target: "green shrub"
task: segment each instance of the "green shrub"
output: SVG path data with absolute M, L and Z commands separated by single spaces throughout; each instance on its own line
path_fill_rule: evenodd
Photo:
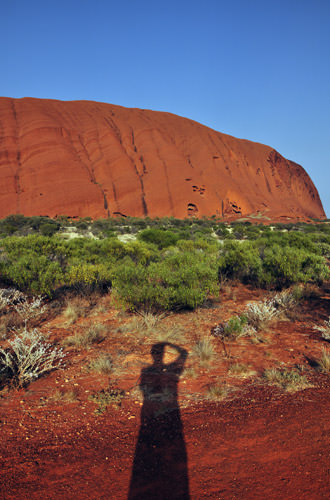
M 305 283 L 309 281 L 320 282 L 329 277 L 329 271 L 324 258 L 313 254 L 305 250 L 296 248 L 292 248 L 288 246 L 282 247 L 275 245 L 273 247 L 269 247 L 264 250 L 263 263 L 263 271 L 259 279 L 261 285 L 272 285 L 280 288 L 287 287 L 298 282 Z
M 253 282 L 257 283 L 262 270 L 262 261 L 260 257 L 258 249 L 254 247 L 252 243 L 248 242 L 238 243 L 233 241 L 225 242 L 220 254 L 218 262 L 219 268 L 219 277 L 222 278 L 237 279 L 241 281 Z
M 218 263 L 219 265 L 219 278 L 237 279 L 243 282 L 259 286 L 270 286 L 280 289 L 296 283 L 305 283 L 309 281 L 320 283 L 329 277 L 329 271 L 325 259 L 321 256 L 301 248 L 280 245 L 276 243 L 264 239 L 253 242 L 226 242 L 221 249 Z
M 215 337 L 219 337 L 223 340 L 236 340 L 241 337 L 248 335 L 250 332 L 248 325 L 248 321 L 246 316 L 242 315 L 240 316 L 235 316 L 231 317 L 228 321 L 224 323 L 220 323 L 215 327 L 213 328 L 212 332 Z
M 48 222 L 49 223 L 44 223 L 40 225 L 39 229 L 41 234 L 44 236 L 51 236 L 57 232 L 59 228 L 59 224 Z
M 139 233 L 139 241 L 121 242 L 115 237 L 99 239 L 78 238 L 67 241 L 53 234 L 62 225 L 91 225 L 92 221 L 88 219 L 74 222 L 64 217 L 55 221 L 45 217 L 24 217 L 20 215 L 12 215 L 0 222 L 0 232 L 3 236 L 7 232 L 28 236 L 12 236 L 1 239 L 0 258 L 0 275 L 5 284 L 12 284 L 29 293 L 51 295 L 55 289 L 63 285 L 69 285 L 80 291 L 88 293 L 98 288 L 108 287 L 115 278 L 117 294 L 132 309 L 174 309 L 183 307 L 194 308 L 203 303 L 208 294 L 217 289 L 214 282 L 215 262 L 218 255 L 218 279 L 235 279 L 257 286 L 281 289 L 296 283 L 315 282 L 319 284 L 330 276 L 324 256 L 330 255 L 330 228 L 325 225 L 310 233 L 305 232 L 308 228 L 300 224 L 290 225 L 290 231 L 282 233 L 284 226 L 279 226 L 279 230 L 272 231 L 269 227 L 247 225 L 242 223 L 232 224 L 233 233 L 229 235 L 227 226 L 215 220 L 203 219 L 137 219 L 133 218 L 105 219 L 93 223 L 95 230 L 99 231 L 102 237 L 115 231 L 125 233 L 145 228 Z M 227 239 L 222 245 L 212 237 L 213 230 Z M 254 237 L 253 241 L 232 241 L 237 237 Z M 36 231 L 44 234 L 27 234 Z M 129 279 L 134 283 L 132 288 Z
M 1 263 L 1 274 L 11 283 L 23 290 L 37 294 L 44 294 L 51 295 L 56 286 L 63 282 L 63 273 L 59 263 L 55 262 L 49 261 L 48 257 L 44 255 L 38 256 L 32 253 L 21 256 L 17 261 Z
M 171 231 L 160 229 L 145 229 L 138 234 L 138 238 L 143 241 L 147 243 L 152 243 L 156 245 L 160 249 L 167 248 L 167 247 L 175 245 L 179 238 L 179 236 Z
M 68 270 L 66 274 L 65 280 L 67 284 L 73 287 L 80 292 L 90 292 L 96 289 L 103 289 L 111 287 L 111 272 L 106 266 L 101 264 L 95 265 L 87 263 L 82 263 L 80 264 L 71 266 Z
M 247 319 L 246 316 L 234 316 L 229 319 L 227 323 L 225 323 L 224 330 L 225 337 L 234 338 L 238 338 L 243 335 L 244 335 L 247 323 Z
M 208 295 L 217 292 L 217 278 L 215 264 L 202 254 L 184 252 L 165 255 L 161 262 L 152 262 L 147 268 L 141 264 L 135 264 L 128 258 L 114 270 L 113 287 L 118 297 L 123 300 L 130 310 L 169 310 L 185 308 L 194 309 L 203 304 Z

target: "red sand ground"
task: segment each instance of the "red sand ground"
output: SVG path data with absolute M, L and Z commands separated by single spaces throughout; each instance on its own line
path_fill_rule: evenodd
M 53 372 L 30 385 L 28 389 L 1 393 L 0 406 L 1 435 L 0 440 L 0 497 L 7 500 L 94 500 L 155 499 L 270 500 L 326 500 L 330 498 L 330 381 L 328 376 L 318 373 L 312 366 L 326 344 L 312 326 L 321 323 L 330 313 L 330 293 L 325 289 L 322 296 L 305 300 L 292 320 L 283 319 L 271 325 L 263 334 L 264 342 L 255 345 L 247 338 L 228 344 L 229 358 L 224 356 L 223 347 L 215 338 L 216 356 L 208 367 L 201 367 L 193 354 L 194 342 L 208 333 L 214 324 L 242 311 L 248 301 L 260 299 L 263 293 L 241 286 L 222 292 L 222 300 L 211 308 L 202 309 L 197 312 L 176 314 L 164 319 L 167 330 L 181 326 L 185 336 L 177 336 L 176 343 L 189 352 L 187 367 L 196 369 L 195 375 L 183 373 L 179 385 L 179 402 L 184 439 L 180 446 L 174 438 L 177 429 L 171 427 L 175 412 L 161 413 L 146 430 L 151 439 L 162 438 L 162 429 L 167 429 L 159 455 L 171 464 L 171 457 L 176 456 L 176 466 L 169 477 L 170 495 L 160 476 L 147 483 L 151 493 L 128 494 L 136 446 L 140 429 L 141 401 L 138 390 L 131 389 L 136 383 L 141 369 L 151 365 L 150 346 L 158 340 L 131 328 L 118 330 L 118 326 L 129 324 L 131 317 L 106 306 L 106 298 L 101 300 L 104 309 L 95 316 L 92 310 L 75 325 L 66 328 L 60 316 L 44 322 L 42 330 L 51 330 L 53 340 L 58 341 L 96 321 L 102 321 L 108 328 L 106 339 L 88 349 L 68 347 L 67 368 Z M 87 363 L 103 352 L 109 352 L 119 359 L 118 370 L 110 376 L 110 381 L 127 392 L 119 409 L 112 404 L 100 415 L 95 414 L 95 403 L 88 399 L 89 395 L 109 385 L 109 376 L 95 374 L 86 370 Z M 265 368 L 302 365 L 312 386 L 296 393 L 289 393 L 264 383 L 261 375 Z M 218 381 L 233 389 L 226 400 L 215 402 L 205 400 L 206 386 Z M 229 375 L 228 366 L 237 361 L 249 364 L 256 372 L 256 377 L 242 379 Z M 77 397 L 71 402 L 58 401 L 54 396 L 56 389 L 63 391 L 77 390 Z M 182 496 L 180 473 L 183 481 L 189 479 L 189 495 Z M 142 456 L 147 469 L 150 465 L 150 450 L 146 441 L 148 455 Z M 187 464 L 184 459 L 184 446 L 187 454 Z
M 222 134 L 193 121 L 167 113 L 125 108 L 109 104 L 84 101 L 65 102 L 27 98 L 15 99 L 2 97 L 0 103 L 0 218 L 16 213 L 27 215 L 47 215 L 53 217 L 57 215 L 103 217 L 120 215 L 160 217 L 171 216 L 182 218 L 189 216 L 242 216 L 251 215 L 255 218 L 262 216 L 278 220 L 284 217 L 301 218 L 323 218 L 325 214 L 318 194 L 311 180 L 302 167 L 284 158 L 270 147 Z
M 206 403 L 193 405 L 181 411 L 188 456 L 188 469 L 191 499 L 255 500 L 259 499 L 280 500 L 298 499 L 315 500 L 328 500 L 330 489 L 330 460 L 329 382 L 323 388 L 306 390 L 294 395 L 282 394 L 274 390 L 256 387 L 245 390 L 239 399 L 225 403 Z M 84 409 L 70 404 L 66 408 L 29 410 L 24 411 L 27 402 L 24 397 L 20 410 L 13 410 L 2 417 L 3 429 L 1 439 L 2 456 L 1 487 L 2 498 L 7 500 L 30 499 L 72 499 L 86 500 L 127 499 L 131 471 L 138 428 L 139 413 L 134 405 L 124 404 L 120 410 L 109 410 L 105 415 L 97 417 L 85 416 Z M 173 483 L 172 492 L 181 486 Z M 154 498 L 163 498 L 160 491 Z

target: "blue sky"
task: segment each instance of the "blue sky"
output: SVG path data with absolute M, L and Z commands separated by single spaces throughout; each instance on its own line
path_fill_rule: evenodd
M 12 97 L 33 97 L 69 100 L 94 100 L 126 106 L 170 112 L 193 119 L 222 132 L 270 145 L 286 157 L 302 165 L 310 175 L 319 191 L 326 212 L 330 217 L 330 0 L 325 0 L 138 0 L 0 0 L 0 51 L 0 95 Z

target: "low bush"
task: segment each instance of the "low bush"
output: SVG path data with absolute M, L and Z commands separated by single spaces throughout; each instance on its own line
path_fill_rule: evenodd
M 48 236 L 49 237 L 53 235 L 58 231 L 60 226 L 58 223 L 49 221 L 50 222 L 42 223 L 39 228 L 40 233 L 44 236 Z
M 278 314 L 278 311 L 274 305 L 274 302 L 271 300 L 266 300 L 256 303 L 252 303 L 248 304 L 246 310 L 245 314 L 247 319 L 248 324 L 254 328 L 258 331 L 265 327 L 271 320 L 275 319 Z
M 227 322 L 221 323 L 215 327 L 212 331 L 213 335 L 222 339 L 223 340 L 235 340 L 239 338 L 248 334 L 249 332 L 247 317 L 243 315 L 241 316 L 234 316 L 230 318 Z
M 43 303 L 43 299 L 42 295 L 37 297 L 32 297 L 31 301 L 26 298 L 19 300 L 14 306 L 15 311 L 17 312 L 24 322 L 26 328 L 29 321 L 40 316 L 47 310 L 47 306 Z
M 217 281 L 237 280 L 261 287 L 280 289 L 299 283 L 321 283 L 330 276 L 325 257 L 329 255 L 330 241 L 329 228 L 321 228 L 310 235 L 303 232 L 303 228 L 296 224 L 290 232 L 282 233 L 283 227 L 273 231 L 266 227 L 238 223 L 226 226 L 215 219 L 211 220 L 143 219 L 132 218 L 79 221 L 86 228 L 92 225 L 102 239 L 76 238 L 67 241 L 57 235 L 57 228 L 74 226 L 75 222 L 66 218 L 55 220 L 39 217 L 25 218 L 17 214 L 0 222 L 0 236 L 6 234 L 4 227 L 16 235 L 1 239 L 0 274 L 5 285 L 16 287 L 29 294 L 52 296 L 57 288 L 64 286 L 72 287 L 76 292 L 89 294 L 95 290 L 105 291 L 112 285 L 117 295 L 132 310 L 195 308 L 202 304 L 207 296 L 217 291 Z M 136 241 L 122 242 L 116 237 L 103 237 L 108 234 L 134 232 L 142 228 Z M 214 233 L 221 232 L 226 241 L 222 244 L 215 240 Z M 127 279 L 133 279 L 133 292 L 128 289 Z M 234 241 L 235 237 L 245 238 L 254 235 L 255 239 Z M 39 234 L 29 234 L 32 230 Z
M 72 265 L 68 270 L 65 277 L 65 280 L 68 285 L 74 288 L 77 292 L 89 294 L 96 290 L 107 291 L 111 286 L 111 277 L 112 275 L 110 269 L 106 265 L 85 263 L 82 262 L 76 265 Z
M 243 282 L 250 282 L 258 283 L 262 268 L 262 262 L 257 248 L 250 242 L 246 242 L 238 243 L 233 241 L 229 241 L 224 244 L 220 252 L 218 263 L 219 280 L 230 279 L 237 279 Z
M 330 340 L 330 315 L 328 319 L 329 320 L 325 320 L 323 326 L 314 326 L 314 329 L 320 332 L 321 332 L 321 336 L 326 340 Z
M 62 349 L 47 343 L 41 333 L 37 329 L 30 330 L 24 329 L 22 333 L 17 334 L 12 340 L 9 340 L 9 349 L 4 349 L 0 348 L 0 372 L 3 378 L 17 387 L 22 387 L 46 373 L 63 366 L 63 360 L 65 355 Z

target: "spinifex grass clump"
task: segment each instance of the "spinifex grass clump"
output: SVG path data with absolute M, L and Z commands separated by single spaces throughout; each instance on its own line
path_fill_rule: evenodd
M 209 337 L 204 337 L 199 340 L 194 346 L 192 351 L 195 356 L 199 359 L 200 363 L 202 366 L 206 366 L 210 364 L 215 354 L 214 348 L 212 343 L 212 339 Z
M 206 398 L 215 401 L 220 401 L 224 399 L 228 396 L 229 391 L 227 387 L 218 383 L 209 386 L 207 389 Z
M 256 374 L 255 370 L 252 369 L 250 365 L 242 363 L 236 362 L 229 366 L 228 371 L 229 374 L 233 376 L 241 377 L 243 378 L 250 377 Z
M 111 355 L 106 353 L 103 353 L 89 363 L 88 368 L 88 370 L 94 371 L 101 374 L 109 374 L 113 372 L 114 368 L 114 364 L 113 359 Z
M 65 355 L 62 349 L 54 346 L 46 342 L 42 334 L 36 329 L 30 330 L 24 329 L 22 333 L 17 334 L 13 339 L 9 341 L 9 349 L 4 349 L 0 348 L 0 374 L 4 380 L 18 387 L 22 387 L 46 373 L 62 366 Z
M 106 330 L 105 326 L 99 323 L 94 324 L 88 327 L 82 332 L 68 337 L 64 340 L 64 345 L 71 346 L 87 348 L 93 344 L 97 344 L 101 342 L 105 339 L 105 334 Z
M 319 369 L 324 373 L 330 374 L 330 351 L 325 349 L 322 349 L 322 354 L 318 361 L 317 362 Z
M 289 392 L 293 392 L 305 389 L 305 388 L 310 387 L 306 376 L 302 374 L 299 370 L 294 368 L 290 370 L 291 369 L 285 368 L 281 369 L 271 368 L 264 371 L 264 377 L 268 383 L 278 386 Z

